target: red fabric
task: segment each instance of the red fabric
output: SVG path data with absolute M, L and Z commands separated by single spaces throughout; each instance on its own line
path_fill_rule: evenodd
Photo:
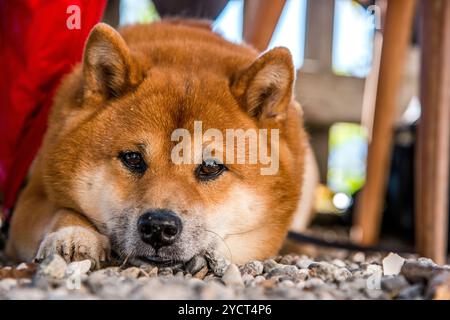
M 10 209 L 15 203 L 18 191 L 39 148 L 46 129 L 47 119 L 53 95 L 63 75 L 69 72 L 81 59 L 85 41 L 91 28 L 100 20 L 107 0 L 0 0 L 0 191 L 4 196 L 4 209 Z M 80 9 L 80 29 L 70 30 L 67 26 L 67 20 L 73 12 L 67 13 L 67 8 L 71 5 L 77 5 Z

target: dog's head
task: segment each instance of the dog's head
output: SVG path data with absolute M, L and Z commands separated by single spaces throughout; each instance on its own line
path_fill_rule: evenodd
M 217 252 L 236 262 L 273 255 L 279 249 L 298 201 L 302 173 L 303 133 L 300 114 L 292 100 L 294 73 L 291 56 L 286 49 L 277 48 L 227 73 L 219 73 L 215 56 L 209 56 L 212 68 L 173 63 L 189 56 L 189 46 L 172 53 L 178 58 L 158 57 L 158 52 L 145 51 L 127 44 L 119 33 L 104 25 L 98 25 L 91 33 L 86 46 L 82 68 L 79 73 L 81 87 L 75 90 L 67 81 L 60 90 L 56 103 L 73 104 L 63 133 L 54 145 L 49 146 L 45 171 L 49 192 L 57 203 L 79 211 L 90 219 L 99 230 L 110 237 L 114 249 L 129 261 L 184 262 L 205 251 Z M 244 152 L 246 161 L 238 161 L 239 138 L 233 137 L 233 146 L 229 137 L 239 129 L 247 135 Z M 251 152 L 249 144 L 255 133 L 261 139 L 257 140 L 257 160 L 250 163 Z M 265 162 L 259 157 L 265 147 L 270 160 Z M 75 92 L 73 101 L 63 92 Z M 234 162 L 228 150 L 236 151 Z M 261 129 L 266 129 L 266 135 L 260 136 Z

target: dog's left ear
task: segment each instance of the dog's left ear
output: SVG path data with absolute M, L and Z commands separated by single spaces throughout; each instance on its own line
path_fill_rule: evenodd
M 105 100 L 117 97 L 123 94 L 138 84 L 142 79 L 142 75 L 136 61 L 133 58 L 127 45 L 121 35 L 111 27 L 103 23 L 99 23 L 94 27 L 89 36 L 84 50 L 83 61 L 84 95 L 85 99 L 93 98 Z
M 231 91 L 241 105 L 251 116 L 261 120 L 272 119 L 276 121 L 281 121 L 285 119 L 287 109 L 291 101 L 294 79 L 294 68 L 291 55 L 288 49 L 280 47 L 271 50 L 260 57 L 248 68 L 238 73 L 232 82 L 231 87 Z

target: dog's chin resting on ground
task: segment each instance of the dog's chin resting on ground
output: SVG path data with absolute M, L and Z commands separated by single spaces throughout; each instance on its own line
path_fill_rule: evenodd
M 67 261 L 91 259 L 99 266 L 108 260 L 112 251 L 131 263 L 185 263 L 197 256 L 212 253 L 237 263 L 266 258 L 277 253 L 294 218 L 301 206 L 305 172 L 305 158 L 309 151 L 300 107 L 293 97 L 294 69 L 290 52 L 284 48 L 275 48 L 261 55 L 250 46 L 233 44 L 211 31 L 208 24 L 196 21 L 169 20 L 146 25 L 129 26 L 117 31 L 102 23 L 93 28 L 86 43 L 82 63 L 64 78 L 56 94 L 43 144 L 34 163 L 29 181 L 19 198 L 13 214 L 6 252 L 11 258 L 22 261 L 41 260 L 52 254 L 61 254 Z M 246 133 L 266 131 L 279 133 L 277 144 L 271 144 L 273 137 L 268 133 L 267 150 L 278 155 L 275 173 L 261 174 L 272 163 L 228 161 L 222 163 L 215 158 L 206 159 L 194 154 L 192 162 L 174 163 L 172 154 L 178 140 L 173 141 L 173 133 L 180 128 L 193 135 L 195 124 L 200 122 L 203 134 L 209 129 L 226 136 L 227 129 L 240 129 Z M 203 151 L 226 142 L 207 138 L 198 146 Z

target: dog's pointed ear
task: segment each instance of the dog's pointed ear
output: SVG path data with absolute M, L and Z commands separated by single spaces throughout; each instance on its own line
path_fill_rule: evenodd
M 95 98 L 99 98 L 104 100 L 117 97 L 139 84 L 142 79 L 142 75 L 136 62 L 133 58 L 127 45 L 121 35 L 111 27 L 103 23 L 98 23 L 92 30 L 86 43 L 83 57 L 84 99 Z
M 294 68 L 291 55 L 288 49 L 280 47 L 271 50 L 260 57 L 249 67 L 235 75 L 231 85 L 231 91 L 243 108 L 253 117 L 257 118 L 258 120 L 271 119 L 278 121 L 284 120 L 288 106 L 291 101 L 294 81 Z

